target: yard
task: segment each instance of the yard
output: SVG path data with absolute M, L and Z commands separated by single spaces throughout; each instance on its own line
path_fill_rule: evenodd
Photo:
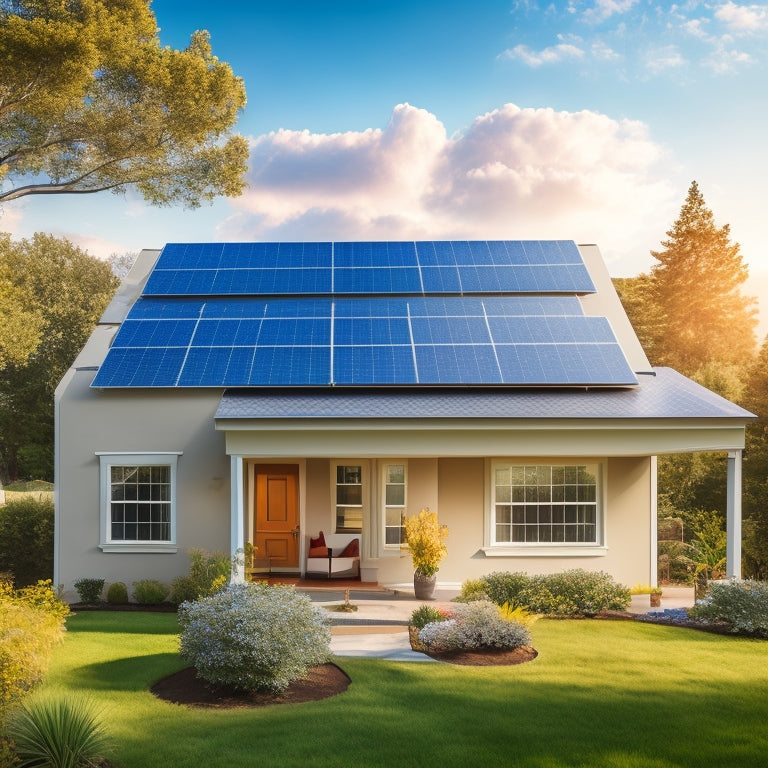
M 273 768 L 319 766 L 455 767 L 480 766 L 627 768 L 679 768 L 712 765 L 764 767 L 768 750 L 768 643 L 675 628 L 620 621 L 582 620 L 540 620 L 532 629 L 539 657 L 531 663 L 510 667 L 461 667 L 438 663 L 410 663 L 344 658 L 337 660 L 353 681 L 346 693 L 321 702 L 229 711 L 190 709 L 157 700 L 148 690 L 155 681 L 184 666 L 177 653 L 177 621 L 173 614 L 95 612 L 70 616 L 64 643 L 56 650 L 45 690 L 65 695 L 81 691 L 97 702 L 113 745 L 106 756 L 119 768 L 269 765 Z

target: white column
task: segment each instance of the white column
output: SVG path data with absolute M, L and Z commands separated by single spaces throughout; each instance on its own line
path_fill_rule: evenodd
M 727 467 L 727 531 L 726 554 L 726 574 L 729 579 L 741 579 L 742 514 L 742 450 L 736 450 L 728 452 Z
M 231 583 L 243 583 L 245 579 L 243 556 L 244 550 L 244 497 L 243 474 L 243 462 L 242 457 L 232 455 L 231 460 L 231 485 L 230 489 L 231 507 L 230 517 L 231 521 L 231 530 L 230 534 L 232 566 Z
M 649 584 L 652 586 L 658 586 L 658 463 L 657 456 L 650 456 L 650 498 L 651 502 L 650 507 L 650 573 Z

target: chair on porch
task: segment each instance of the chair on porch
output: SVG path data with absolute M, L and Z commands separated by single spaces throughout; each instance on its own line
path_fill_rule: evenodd
M 321 531 L 317 538 L 310 538 L 307 554 L 306 565 L 306 578 L 322 578 L 331 579 L 336 578 L 355 579 L 360 577 L 360 534 L 325 534 Z

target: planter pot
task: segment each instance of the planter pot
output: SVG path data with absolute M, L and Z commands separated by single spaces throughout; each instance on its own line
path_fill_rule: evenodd
M 409 631 L 409 639 L 412 650 L 419 652 L 426 652 L 427 649 L 425 645 L 419 640 L 418 635 L 419 630 L 413 625 L 409 625 L 408 629 Z
M 415 598 L 421 600 L 432 600 L 436 583 L 436 573 L 428 577 L 423 575 L 418 572 L 414 572 L 414 590 Z
M 651 593 L 650 596 L 650 607 L 661 607 L 661 594 L 657 594 Z

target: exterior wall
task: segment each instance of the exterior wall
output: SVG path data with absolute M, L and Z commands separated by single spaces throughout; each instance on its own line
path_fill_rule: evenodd
M 496 571 L 524 571 L 530 574 L 550 573 L 575 568 L 608 572 L 627 586 L 651 582 L 651 514 L 652 506 L 651 459 L 647 457 L 611 458 L 603 462 L 603 502 L 606 548 L 599 554 L 559 556 L 523 555 L 490 556 L 484 546 L 488 536 L 488 459 L 473 457 L 408 459 L 408 514 L 414 514 L 425 507 L 438 511 L 440 521 L 449 527 L 448 554 L 438 573 L 439 583 L 455 584 Z M 370 461 L 370 525 L 363 533 L 363 567 L 375 568 L 379 583 L 390 585 L 412 583 L 413 568 L 406 550 L 386 550 L 378 544 L 380 520 L 376 517 L 378 488 L 376 481 L 378 461 Z M 305 537 L 317 535 L 318 531 L 333 532 L 330 459 L 307 460 Z M 550 463 L 558 460 L 521 457 L 523 463 Z
M 125 581 L 130 591 L 132 582 L 142 579 L 155 579 L 168 583 L 188 570 L 188 548 L 199 548 L 229 552 L 230 526 L 230 461 L 225 452 L 223 435 L 214 430 L 213 417 L 221 396 L 220 391 L 99 391 L 88 388 L 94 372 L 70 370 L 57 393 L 57 499 L 56 583 L 63 585 L 67 597 L 77 599 L 72 583 L 80 578 L 104 578 L 108 584 L 117 581 Z M 100 501 L 99 452 L 147 452 L 151 451 L 181 452 L 177 467 L 177 502 L 176 553 L 102 552 L 99 547 Z

